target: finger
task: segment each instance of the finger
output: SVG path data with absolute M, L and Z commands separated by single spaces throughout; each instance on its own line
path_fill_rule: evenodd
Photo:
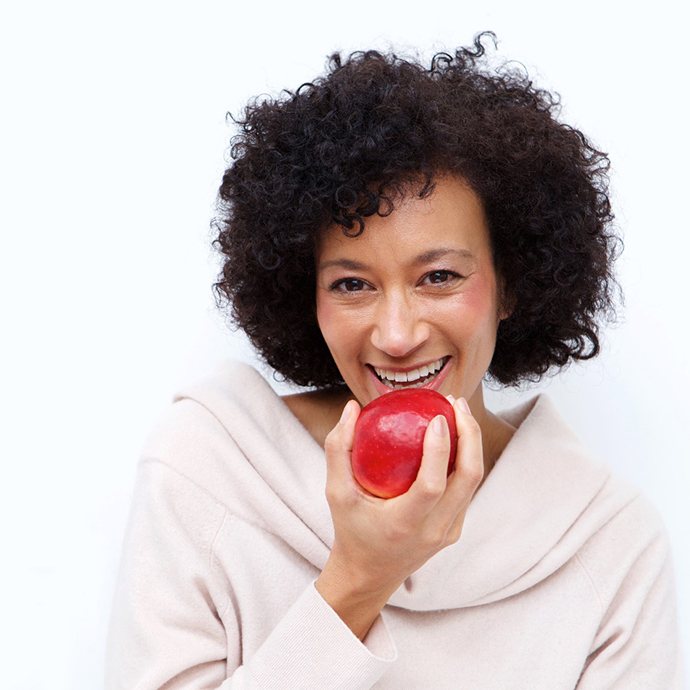
M 448 487 L 442 501 L 443 509 L 454 519 L 459 510 L 463 511 L 482 480 L 484 473 L 483 447 L 481 429 L 475 418 L 463 407 L 462 398 L 454 402 L 454 408 L 458 437 L 457 451 L 455 461 L 455 468 L 448 479 Z
M 355 481 L 352 474 L 351 461 L 351 455 L 354 438 L 355 425 L 360 411 L 359 404 L 354 400 L 350 400 L 345 405 L 338 422 L 326 437 L 324 446 L 326 457 L 328 476 L 327 482 L 340 486 L 350 485 Z
M 431 420 L 426 430 L 424 438 L 422 462 L 416 478 L 407 493 L 411 497 L 418 501 L 424 506 L 423 512 L 428 512 L 438 501 L 446 489 L 448 464 L 450 449 L 450 437 L 447 421 L 443 415 L 438 415 Z

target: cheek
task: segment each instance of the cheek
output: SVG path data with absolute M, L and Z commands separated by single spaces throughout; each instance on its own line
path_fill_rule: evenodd
M 317 294 L 316 303 L 316 315 L 318 326 L 327 341 L 327 334 L 333 321 L 333 309 L 321 298 Z
M 439 323 L 445 323 L 457 336 L 470 341 L 480 341 L 486 338 L 488 332 L 495 334 L 498 324 L 495 312 L 495 306 L 491 284 L 486 281 L 477 281 L 453 299 L 446 301 L 436 317 Z
M 495 285 L 489 280 L 484 278 L 475 282 L 463 295 L 463 300 L 466 310 L 473 315 L 474 319 L 484 322 L 488 321 L 492 322 L 495 321 L 496 301 Z
M 351 331 L 348 323 L 348 319 L 344 317 L 343 310 L 338 308 L 338 306 L 326 298 L 317 298 L 316 311 L 317 321 L 322 334 L 329 348 L 343 344 L 346 340 L 346 334 Z

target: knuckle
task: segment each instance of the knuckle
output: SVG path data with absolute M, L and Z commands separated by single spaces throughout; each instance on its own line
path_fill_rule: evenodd
M 331 485 L 327 485 L 325 491 L 326 499 L 329 505 L 334 505 L 340 503 L 340 491 L 336 487 Z
M 445 488 L 445 483 L 436 479 L 428 478 L 424 478 L 418 479 L 418 493 L 424 498 L 432 499 L 441 496 Z
M 408 540 L 412 534 L 412 530 L 407 526 L 403 524 L 396 523 L 388 526 L 385 530 L 385 538 L 394 543 L 403 542 Z
M 468 482 L 473 485 L 479 485 L 484 477 L 484 470 L 483 465 L 478 465 L 474 466 L 467 468 L 466 474 Z
M 463 482 L 462 482 L 467 489 L 472 492 L 476 491 L 481 482 L 483 478 L 483 472 L 474 468 L 467 468 L 463 473 Z
M 454 544 L 458 542 L 460 538 L 462 530 L 462 526 L 461 525 L 454 527 L 450 530 L 448 537 L 450 544 Z
M 473 435 L 481 435 L 481 428 L 477 420 L 472 417 L 466 420 L 466 429 L 465 433 L 469 433 Z
M 338 435 L 335 429 L 329 432 L 325 439 L 324 444 L 324 448 L 327 453 L 332 453 L 336 452 L 339 448 L 339 440 Z
M 354 502 L 355 498 L 352 492 L 336 484 L 327 484 L 325 491 L 327 503 L 332 506 L 338 505 L 339 506 L 349 507 Z
M 429 548 L 435 551 L 439 550 L 447 545 L 447 537 L 445 529 L 441 530 L 437 529 L 428 533 L 425 538 L 425 542 L 428 547 Z
M 325 494 L 328 501 L 334 500 L 338 499 L 340 493 L 338 488 L 335 484 L 331 483 L 327 483 L 325 489 Z

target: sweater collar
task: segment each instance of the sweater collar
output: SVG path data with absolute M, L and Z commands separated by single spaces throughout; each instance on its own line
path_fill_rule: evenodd
M 548 395 L 542 393 L 512 408 L 496 414 L 517 428 L 507 446 L 468 508 L 460 541 L 437 554 L 407 580 L 392 597 L 390 604 L 418 610 L 429 610 L 477 605 L 505 598 L 534 585 L 564 564 L 591 533 L 590 527 L 577 524 L 605 483 L 608 475 L 606 470 L 592 462 L 575 434 L 559 415 Z
M 608 480 L 609 472 L 593 461 L 571 428 L 562 420 L 549 396 L 541 393 L 497 415 L 517 428 L 514 434 L 468 508 L 460 540 L 436 554 L 398 588 L 388 604 L 411 610 L 439 610 L 487 603 L 511 596 L 542 581 L 572 557 L 580 547 L 619 507 L 606 500 L 596 500 Z M 256 510 L 256 520 L 268 523 L 264 526 L 319 569 L 323 569 L 333 543 L 333 525 L 325 497 L 326 465 L 323 451 L 256 369 L 236 362 L 225 362 L 220 376 L 215 376 L 177 396 L 194 398 L 206 406 L 225 426 L 250 465 L 252 480 L 235 498 L 247 515 Z

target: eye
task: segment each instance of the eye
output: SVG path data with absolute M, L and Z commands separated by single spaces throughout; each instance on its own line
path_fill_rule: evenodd
M 364 281 L 354 278 L 346 278 L 335 281 L 329 288 L 333 292 L 349 293 L 362 291 L 364 289 L 365 285 Z
M 428 280 L 429 283 L 435 285 L 442 285 L 450 283 L 462 277 L 456 272 L 448 270 L 435 270 L 426 275 L 423 280 Z

